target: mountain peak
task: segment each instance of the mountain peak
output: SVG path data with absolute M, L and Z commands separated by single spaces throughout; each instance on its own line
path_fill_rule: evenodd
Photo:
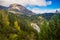
M 10 12 L 11 11 L 15 11 L 19 13 L 21 12 L 21 13 L 30 15 L 34 15 L 36 13 L 34 13 L 23 6 L 19 4 L 18 4 L 14 3 L 16 4 L 11 4 L 9 7 Z
M 25 8 L 25 7 L 21 5 L 14 3 L 16 4 L 12 4 L 8 7 L 11 9 L 15 9 L 21 11 Z

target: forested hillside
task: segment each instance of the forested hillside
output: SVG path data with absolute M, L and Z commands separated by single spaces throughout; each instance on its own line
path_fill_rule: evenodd
M 9 12 L 4 10 L 0 10 L 0 40 L 60 40 L 60 15 L 58 12 L 56 15 L 56 13 L 52 16 L 51 17 L 49 20 L 45 18 L 41 15 L 37 16 L 39 15 L 31 15 L 31 16 L 20 14 L 9 13 Z M 33 26 L 31 26 L 31 23 L 36 23 L 36 25 L 38 25 L 40 29 L 40 32 L 38 32 L 35 28 L 34 30 Z

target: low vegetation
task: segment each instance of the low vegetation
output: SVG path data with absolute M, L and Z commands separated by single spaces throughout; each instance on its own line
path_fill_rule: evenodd
M 30 16 L 19 14 L 21 15 L 17 14 L 10 13 L 4 10 L 0 10 L 0 40 L 60 40 L 60 13 L 59 15 L 55 13 L 51 18 L 52 19 L 47 20 L 49 19 L 46 19 L 40 15 L 41 16 L 35 15 Z M 31 25 L 31 23 L 35 23 L 39 26 L 40 30 L 40 32 L 36 32 L 38 31 L 34 29 Z

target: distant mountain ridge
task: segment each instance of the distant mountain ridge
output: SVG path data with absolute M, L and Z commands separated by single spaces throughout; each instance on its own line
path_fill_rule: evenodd
M 46 13 L 42 14 L 37 14 L 33 16 L 36 17 L 42 16 L 44 18 L 49 20 L 53 15 L 60 15 L 60 13 Z
M 1 9 L 6 10 L 9 8 L 1 5 L 0 6 L 0 10 L 3 10 Z

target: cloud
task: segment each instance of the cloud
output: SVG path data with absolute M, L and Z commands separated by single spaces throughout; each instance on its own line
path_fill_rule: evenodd
M 43 13 L 55 13 L 56 11 L 56 10 L 60 11 L 60 9 L 50 9 L 41 10 L 37 8 L 35 8 L 31 10 L 33 11 L 33 12 L 38 14 L 38 13 L 42 14 Z
M 25 6 L 28 4 L 28 5 L 32 5 L 35 6 L 33 5 L 44 6 L 51 5 L 52 2 L 51 1 L 41 0 L 0 0 L 0 5 L 9 6 L 10 4 L 17 3 L 22 5 Z

